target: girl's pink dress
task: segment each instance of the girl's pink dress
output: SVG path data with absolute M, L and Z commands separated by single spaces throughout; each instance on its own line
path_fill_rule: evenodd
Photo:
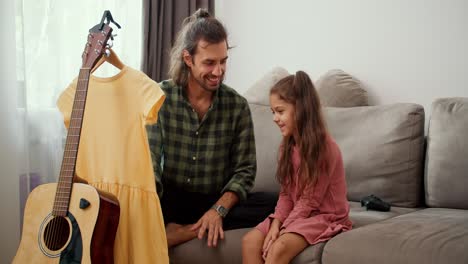
M 259 224 L 256 228 L 266 235 L 269 230 L 271 221 L 276 217 L 282 224 L 281 229 L 285 228 L 285 232 L 301 234 L 310 244 L 315 244 L 328 240 L 340 232 L 352 229 L 352 223 L 349 218 L 349 206 L 346 194 L 346 185 L 344 168 L 341 153 L 339 148 L 335 141 L 330 137 L 328 137 L 328 155 L 327 159 L 330 163 L 330 173 L 323 173 L 319 175 L 317 183 L 314 187 L 309 188 L 305 188 L 302 194 L 297 193 L 300 191 L 296 183 L 298 176 L 297 172 L 300 164 L 300 159 L 299 150 L 296 146 L 292 150 L 291 160 L 295 173 L 293 182 L 288 188 L 282 185 L 274 215 L 272 214 Z

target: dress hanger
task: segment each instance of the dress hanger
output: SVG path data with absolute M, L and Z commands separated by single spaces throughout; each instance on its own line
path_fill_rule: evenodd
M 125 66 L 115 52 L 110 48 L 109 47 L 108 52 L 107 52 L 102 56 L 91 71 L 92 74 L 100 65 L 101 65 L 105 62 L 107 62 L 114 66 L 120 70 L 122 70 L 124 67 Z

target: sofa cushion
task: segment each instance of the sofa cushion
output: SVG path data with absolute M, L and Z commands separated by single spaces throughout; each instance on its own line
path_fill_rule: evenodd
M 315 245 L 310 246 L 306 248 L 291 261 L 291 264 L 321 264 L 322 262 L 322 255 L 324 247 L 326 244 L 326 242 L 322 242 Z
M 432 113 L 430 119 L 427 141 L 426 167 L 425 174 L 426 193 L 425 194 L 426 202 L 429 207 L 439 207 L 468 209 L 468 202 L 466 188 L 468 184 L 468 98 L 445 98 L 436 100 L 432 106 Z
M 253 191 L 279 192 L 279 185 L 275 177 L 276 173 L 278 154 L 278 149 L 282 139 L 279 129 L 275 123 L 273 122 L 271 110 L 269 106 L 254 104 L 250 104 L 254 126 L 255 142 L 256 143 L 257 171 L 255 183 Z
M 399 103 L 397 104 L 348 108 L 326 108 L 325 114 L 329 129 L 339 146 L 341 150 L 345 166 L 348 194 L 348 200 L 357 202 L 365 196 L 372 194 L 376 195 L 395 206 L 406 207 L 416 207 L 420 205 L 423 196 L 422 181 L 424 130 L 424 111 L 422 105 Z
M 322 263 L 370 264 L 418 263 L 468 263 L 468 252 L 465 248 L 468 244 L 468 210 L 428 208 L 355 229 L 338 235 L 330 240 L 325 246 L 322 257 Z
M 323 106 L 334 107 L 343 107 L 368 106 L 368 100 L 367 91 L 363 87 L 362 83 L 358 79 L 343 71 L 338 69 L 334 69 L 329 71 L 319 78 L 316 83 L 317 90 L 322 104 Z
M 390 211 L 386 212 L 377 211 L 373 210 L 366 210 L 366 208 L 361 206 L 360 202 L 349 202 L 350 206 L 350 212 L 349 216 L 353 224 L 353 228 L 356 228 L 388 219 L 392 218 L 396 216 L 408 213 L 413 212 L 420 209 L 413 208 L 409 208 L 392 206 Z
M 250 229 L 248 228 L 242 229 L 230 230 L 225 232 L 225 239 L 218 241 L 218 244 L 216 248 L 210 248 L 207 246 L 206 237 L 202 240 L 194 239 L 178 246 L 174 247 L 169 250 L 170 264 L 184 264 L 188 263 L 193 264 L 219 263 L 234 264 L 242 263 L 242 250 L 241 248 L 242 238 Z
M 193 264 L 219 263 L 228 264 L 237 264 L 242 263 L 242 238 L 251 228 L 245 228 L 243 229 L 239 229 L 226 231 L 224 240 L 219 241 L 217 248 L 209 248 L 206 244 L 206 239 L 202 240 L 194 239 L 186 243 L 180 245 L 169 250 L 170 262 L 172 264 L 184 264 L 188 263 Z M 320 243 L 316 245 L 308 247 L 295 258 L 291 263 L 296 264 L 308 263 L 315 264 L 320 264 L 322 253 L 325 243 Z
M 275 67 L 269 71 L 252 85 L 246 92 L 244 95 L 248 102 L 261 105 L 269 106 L 269 94 L 271 87 L 275 84 L 281 79 L 289 75 L 289 72 L 285 69 L 281 67 Z

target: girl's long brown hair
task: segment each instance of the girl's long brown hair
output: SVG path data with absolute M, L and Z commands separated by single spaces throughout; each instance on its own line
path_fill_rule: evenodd
M 270 94 L 276 94 L 283 100 L 294 105 L 296 124 L 299 136 L 299 142 L 294 142 L 294 136 L 283 137 L 281 153 L 280 152 L 276 177 L 280 184 L 285 185 L 291 184 L 293 179 L 294 173 L 291 158 L 291 151 L 293 146 L 296 145 L 300 148 L 300 155 L 299 180 L 297 184 L 301 185 L 302 190 L 307 186 L 312 186 L 316 184 L 319 174 L 325 171 L 328 172 L 328 165 L 325 159 L 327 148 L 327 131 L 319 98 L 315 88 L 309 76 L 304 71 L 299 71 L 294 75 L 290 75 L 277 82 L 270 90 Z

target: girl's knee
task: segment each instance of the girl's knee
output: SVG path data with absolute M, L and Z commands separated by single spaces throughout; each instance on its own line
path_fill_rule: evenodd
M 251 244 L 254 240 L 255 242 L 255 237 L 253 233 L 253 229 L 252 231 L 250 231 L 242 237 L 242 245 Z
M 286 251 L 287 253 L 287 246 L 285 242 L 286 241 L 278 240 L 272 244 L 268 254 L 273 259 L 278 259 L 283 256 Z
M 251 240 L 252 240 L 251 235 L 251 231 L 249 232 L 242 237 L 242 246 L 249 244 L 250 244 Z
M 242 247 L 250 248 L 260 244 L 262 243 L 262 237 L 259 231 L 255 229 L 254 229 L 250 231 L 242 237 Z

